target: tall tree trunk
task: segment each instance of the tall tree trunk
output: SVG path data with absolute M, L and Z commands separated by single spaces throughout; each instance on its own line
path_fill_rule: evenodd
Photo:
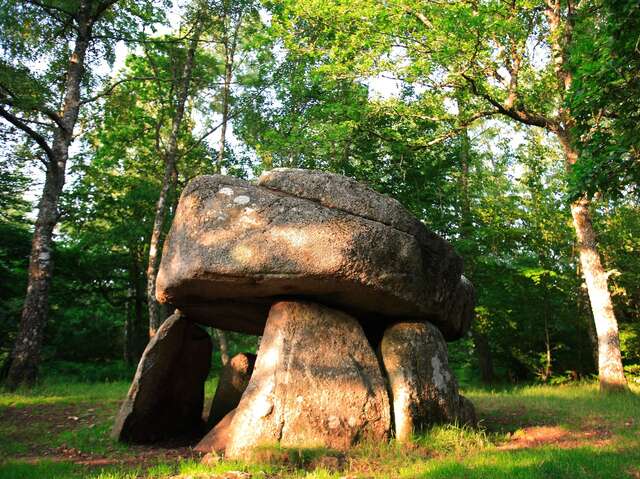
M 471 330 L 472 337 L 474 342 L 474 351 L 477 357 L 480 373 L 481 381 L 486 384 L 491 384 L 494 380 L 494 372 L 491 352 L 489 346 L 489 342 L 486 334 L 480 331 L 474 326 Z
M 597 247 L 596 235 L 593 226 L 589 209 L 590 201 L 584 196 L 571 204 L 571 212 L 578 245 L 579 257 L 582 270 L 582 274 L 586 284 L 598 340 L 598 365 L 600 389 L 604 391 L 624 391 L 628 389 L 621 358 L 619 334 L 618 327 L 608 286 L 608 276 L 604 269 Z M 578 153 L 572 146 L 567 132 L 560 132 L 558 136 L 565 153 L 568 170 L 578 161 Z
M 143 268 L 139 255 L 135 260 L 136 273 L 134 285 L 135 294 L 134 313 L 134 323 L 132 329 L 133 334 L 132 343 L 132 356 L 133 364 L 137 364 L 139 361 L 149 340 L 148 333 L 148 325 L 145 314 L 145 303 L 146 295 L 144 274 L 140 274 Z
M 53 145 L 47 159 L 47 171 L 33 237 L 29 262 L 27 291 L 24 303 L 19 330 L 11 356 L 11 364 L 7 378 L 7 386 L 13 390 L 21 384 L 32 385 L 36 380 L 44 331 L 48 314 L 49 296 L 53 267 L 52 255 L 53 233 L 58 220 L 58 205 L 64 184 L 69 150 L 80 107 L 80 87 L 83 75 L 86 52 L 89 45 L 93 20 L 89 15 L 90 4 L 83 0 L 80 5 L 77 16 L 78 26 L 74 49 L 69 59 L 67 69 L 64 94 L 59 124 L 55 129 Z
M 229 361 L 229 355 L 228 344 L 225 332 L 216 328 L 216 336 L 217 334 L 220 350 L 221 358 L 221 362 L 224 367 Z
M 127 297 L 125 303 L 125 321 L 123 335 L 123 359 L 126 363 L 131 365 L 133 363 L 131 347 L 133 332 L 133 324 L 131 303 L 135 302 L 134 293 L 134 289 L 130 286 L 127 291 Z
M 32 385 L 36 380 L 44 331 L 48 313 L 48 300 L 52 274 L 53 263 L 52 259 L 53 233 L 58 217 L 57 207 L 62 188 L 62 180 L 55 166 L 49 165 L 45 181 L 43 194 L 39 206 L 39 210 L 32 241 L 28 273 L 28 287 L 23 307 L 19 332 L 11 356 L 11 364 L 7 379 L 8 388 L 14 389 L 21 384 Z
M 469 167 L 471 151 L 471 145 L 467 130 L 465 128 L 460 135 L 460 142 L 461 140 L 459 159 L 460 159 L 460 175 L 459 184 L 461 199 L 460 212 L 461 210 L 461 238 L 467 240 L 472 239 L 473 227 L 471 212 L 471 205 L 469 193 Z M 492 383 L 494 379 L 493 363 L 489 344 L 489 340 L 485 332 L 474 322 L 471 329 L 472 338 L 474 342 L 474 351 L 480 369 L 481 381 L 486 384 Z M 467 274 L 473 275 L 473 258 L 465 258 L 465 265 Z
M 220 173 L 222 168 L 225 152 L 225 146 L 230 106 L 230 97 L 236 51 L 244 18 L 244 12 L 240 12 L 234 23 L 233 16 L 229 10 L 229 4 L 225 4 L 223 8 L 223 17 L 222 21 L 224 30 L 222 37 L 222 41 L 225 58 L 225 72 L 223 90 L 223 99 L 222 112 L 221 133 L 219 142 L 218 159 L 216 167 L 216 171 Z
M 225 56 L 225 73 L 223 89 L 223 98 L 222 113 L 221 130 L 218 149 L 218 155 L 216 168 L 216 172 L 221 173 L 225 152 L 225 147 L 227 127 L 229 115 L 230 90 L 232 81 L 233 65 L 233 55 L 228 52 Z M 225 47 L 226 51 L 229 47 Z
M 174 187 L 174 173 L 176 166 L 178 139 L 191 83 L 195 56 L 203 24 L 199 22 L 194 30 L 188 49 L 182 71 L 176 105 L 176 110 L 172 120 L 172 127 L 165 154 L 165 167 L 159 196 L 156 204 L 154 222 L 150 241 L 147 274 L 147 294 L 149 314 L 149 336 L 153 337 L 164 320 L 164 311 L 156 299 L 155 286 L 161 255 L 165 224 L 167 213 L 167 202 Z
M 618 326 L 607 282 L 608 278 L 596 247 L 596 238 L 589 211 L 589 202 L 585 197 L 571 204 L 571 211 L 578 241 L 581 266 L 589 297 L 598 341 L 598 365 L 600 388 L 605 391 L 627 390 L 627 384 L 622 364 Z

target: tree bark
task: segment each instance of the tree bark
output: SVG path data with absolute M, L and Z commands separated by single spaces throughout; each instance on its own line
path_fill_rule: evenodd
M 125 304 L 125 320 L 123 336 L 123 359 L 127 364 L 132 365 L 133 363 L 131 348 L 131 343 L 133 334 L 132 331 L 133 324 L 131 303 L 135 300 L 134 295 L 135 294 L 133 288 L 129 287 L 127 292 L 127 296 Z
M 92 25 L 95 20 L 90 17 L 90 4 L 84 0 L 80 5 L 77 14 L 78 28 L 74 47 L 67 68 L 63 101 L 59 124 L 55 129 L 52 148 L 47 153 L 47 171 L 33 237 L 29 262 L 27 291 L 24 303 L 19 330 L 11 356 L 11 364 L 7 378 L 7 386 L 13 390 L 21 384 L 32 385 L 36 380 L 44 331 L 48 314 L 49 296 L 53 267 L 52 255 L 53 233 L 58 220 L 58 206 L 65 180 L 66 166 L 74 128 L 78 118 L 80 104 L 81 82 L 83 77 L 86 52 L 90 42 Z
M 225 152 L 225 147 L 227 128 L 229 118 L 231 85 L 233 78 L 233 73 L 236 51 L 244 17 L 244 13 L 240 11 L 234 25 L 233 20 L 233 16 L 228 9 L 228 5 L 225 5 L 223 15 L 223 23 L 225 31 L 223 32 L 222 41 L 225 59 L 225 73 L 223 85 L 223 99 L 222 112 L 221 133 L 219 143 L 218 156 L 216 170 L 219 174 L 222 169 Z
M 487 335 L 476 328 L 472 327 L 471 332 L 475 347 L 474 350 L 477 358 L 482 382 L 486 384 L 491 384 L 494 380 L 494 372 L 492 358 L 489 346 Z
M 600 389 L 604 391 L 627 391 L 627 384 L 621 359 L 620 344 L 618 326 L 607 282 L 608 278 L 601 263 L 601 259 L 596 246 L 596 238 L 589 211 L 589 202 L 586 198 L 582 198 L 571 205 L 571 211 L 578 241 L 580 261 L 584 279 L 586 284 L 594 320 L 598 343 L 598 365 Z
M 471 151 L 471 145 L 467 130 L 464 128 L 460 135 L 461 144 L 459 157 L 460 161 L 460 170 L 459 185 L 461 198 L 460 207 L 461 216 L 460 221 L 461 238 L 467 240 L 471 239 L 473 231 L 473 227 L 470 196 L 469 195 L 469 167 Z M 494 379 L 493 363 L 489 344 L 489 340 L 485 332 L 479 329 L 476 324 L 471 327 L 472 338 L 474 342 L 474 351 L 480 369 L 481 381 L 486 384 L 492 383 Z M 473 277 L 473 258 L 465 258 L 466 273 Z
M 221 173 L 225 152 L 225 148 L 226 136 L 229 113 L 230 90 L 232 78 L 232 64 L 233 60 L 226 59 L 225 64 L 225 75 L 223 89 L 223 104 L 222 113 L 221 130 L 218 151 L 218 155 L 216 168 L 216 172 Z
M 178 144 L 178 139 L 191 83 L 195 57 L 199 39 L 202 29 L 202 25 L 200 21 L 196 26 L 187 51 L 180 80 L 180 88 L 177 95 L 176 108 L 172 121 L 172 126 L 165 154 L 165 165 L 161 188 L 155 209 L 155 214 L 149 248 L 149 254 L 147 272 L 147 294 L 149 314 L 149 336 L 153 337 L 164 320 L 164 312 L 157 300 L 155 294 L 155 286 L 161 255 L 165 224 L 167 213 L 167 204 L 171 191 L 175 186 L 175 174 Z
M 596 235 L 592 223 L 589 209 L 590 201 L 584 196 L 571 204 L 571 212 L 578 243 L 579 256 L 583 277 L 586 284 L 598 340 L 598 361 L 600 391 L 626 391 L 628 388 L 621 359 L 618 327 L 608 286 L 608 278 L 603 266 L 597 247 Z M 571 0 L 564 5 L 558 0 L 546 0 L 545 12 L 550 26 L 550 41 L 555 72 L 558 83 L 558 89 L 563 97 L 569 92 L 572 86 L 572 71 L 567 67 L 573 33 L 575 6 Z M 570 128 L 574 121 L 569 110 L 563 107 L 559 111 L 559 126 L 554 130 L 565 153 L 565 165 L 568 172 L 578 160 L 578 152 L 573 146 L 570 135 Z
M 220 349 L 221 359 L 222 366 L 225 366 L 229 361 L 229 357 L 228 344 L 225 332 L 216 328 L 216 336 L 217 334 Z
M 7 386 L 13 390 L 21 384 L 31 386 L 36 380 L 45 325 L 47 320 L 49 291 L 50 287 L 53 267 L 52 254 L 53 231 L 57 222 L 57 207 L 62 187 L 60 175 L 50 164 L 46 176 L 43 193 L 39 206 L 39 210 L 32 241 L 28 272 L 28 285 L 21 318 L 20 327 L 11 356 L 11 364 L 7 378 Z
M 582 274 L 586 284 L 596 331 L 598 343 L 598 360 L 599 382 L 601 391 L 624 391 L 628 389 L 621 358 L 619 334 L 618 327 L 608 286 L 608 276 L 604 269 L 597 247 L 596 235 L 593 226 L 589 209 L 590 202 L 585 196 L 571 203 L 571 212 L 576 233 L 579 256 Z M 572 147 L 570 139 L 567 133 L 561 132 L 558 136 L 565 153 L 567 170 L 578 160 L 578 152 Z

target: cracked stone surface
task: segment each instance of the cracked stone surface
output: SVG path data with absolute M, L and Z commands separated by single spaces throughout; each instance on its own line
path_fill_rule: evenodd
M 425 322 L 401 322 L 390 327 L 385 331 L 380 347 L 380 353 L 388 380 L 395 430 L 396 439 L 403 442 L 409 441 L 413 434 L 432 425 L 442 423 L 459 423 L 475 424 L 476 420 L 473 405 L 459 393 L 457 381 L 448 364 L 447 346 L 441 333 L 435 326 Z
M 358 322 L 347 314 L 312 302 L 281 301 L 275 304 L 271 309 L 260 345 L 253 374 L 231 422 L 225 456 L 229 458 L 248 458 L 257 447 L 279 443 L 282 447 L 326 447 L 334 449 L 347 449 L 360 440 L 384 441 L 388 439 L 390 431 L 390 408 L 387 391 L 377 359 Z
M 318 301 L 344 310 L 358 317 L 366 328 L 366 321 L 380 323 L 389 318 L 408 317 L 428 319 L 439 327 L 448 340 L 456 339 L 466 332 L 473 316 L 474 288 L 462 275 L 462 261 L 447 242 L 431 232 L 399 203 L 343 176 L 306 170 L 272 170 L 260 178 L 257 185 L 235 178 L 219 175 L 198 177 L 190 182 L 183 192 L 164 250 L 156 287 L 158 299 L 180 308 L 192 319 L 215 327 L 252 334 L 262 334 L 268 309 L 276 300 L 296 296 Z

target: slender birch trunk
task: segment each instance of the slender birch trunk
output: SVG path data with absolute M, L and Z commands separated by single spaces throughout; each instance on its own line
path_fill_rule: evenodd
M 576 233 L 580 264 L 587 289 L 597 336 L 598 346 L 598 366 L 600 390 L 605 391 L 626 391 L 628 387 L 623 368 L 621 356 L 618 326 L 608 285 L 608 276 L 603 266 L 597 247 L 596 235 L 592 222 L 590 210 L 590 202 L 585 196 L 570 204 L 574 228 Z M 573 148 L 568 133 L 559 133 L 558 137 L 565 153 L 567 170 L 578 161 L 578 152 Z
M 230 358 L 229 353 L 228 344 L 225 332 L 219 329 L 215 329 L 219 344 L 221 357 L 221 362 L 224 367 L 228 363 Z
M 202 24 L 200 21 L 196 26 L 187 51 L 180 80 L 180 88 L 177 95 L 176 108 L 172 121 L 172 126 L 165 154 L 165 167 L 160 192 L 156 204 L 154 222 L 150 241 L 147 274 L 147 292 L 149 315 L 149 336 L 153 337 L 164 320 L 163 309 L 157 301 L 155 293 L 155 286 L 161 255 L 165 224 L 167 213 L 168 200 L 171 192 L 175 186 L 174 182 L 178 147 L 178 139 L 184 115 L 185 105 L 189 95 L 195 59 L 195 55 L 202 30 Z
M 92 26 L 95 19 L 90 16 L 90 2 L 82 1 L 77 14 L 78 27 L 73 51 L 68 61 L 63 102 L 51 149 L 47 153 L 47 171 L 33 236 L 29 261 L 27 291 L 22 312 L 19 330 L 11 356 L 11 363 L 7 378 L 7 386 L 13 389 L 22 384 L 31 385 L 36 381 L 44 332 L 48 314 L 49 296 L 53 267 L 52 255 L 53 235 L 58 219 L 58 206 L 65 180 L 66 168 L 73 131 L 79 115 L 81 84 L 85 69 L 85 57 L 90 42 Z
M 225 63 L 225 75 L 223 89 L 223 100 L 222 113 L 221 130 L 218 149 L 218 155 L 216 167 L 216 172 L 221 173 L 225 152 L 225 147 L 228 119 L 229 121 L 229 113 L 230 91 L 232 79 L 233 58 L 229 59 L 229 55 L 227 53 Z

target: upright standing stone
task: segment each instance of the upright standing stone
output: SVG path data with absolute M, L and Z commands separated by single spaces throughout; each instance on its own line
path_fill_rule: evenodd
M 211 428 L 217 424 L 231 411 L 237 407 L 250 379 L 256 359 L 256 355 L 249 353 L 239 353 L 229 360 L 229 361 L 222 369 L 214 397 L 211 406 L 207 424 Z
M 459 394 L 457 382 L 448 364 L 447 347 L 443 337 L 439 330 L 428 322 L 401 322 L 390 327 L 385 331 L 380 347 L 383 362 L 389 382 L 396 437 L 398 441 L 408 441 L 414 433 L 434 424 L 443 423 L 475 423 L 475 412 L 471 403 Z
M 283 447 L 323 447 L 345 450 L 361 439 L 387 440 L 390 428 L 390 408 L 386 389 L 377 359 L 358 322 L 347 314 L 315 303 L 283 301 L 275 304 L 271 309 L 258 353 L 254 372 L 233 418 L 225 455 L 230 458 L 248 457 L 257 446 L 279 444 Z
M 204 384 L 210 368 L 212 345 L 209 336 L 203 329 L 184 318 L 180 313 L 176 313 L 166 320 L 149 343 L 143 354 L 127 397 L 121 407 L 112 432 L 113 437 L 122 441 L 138 443 L 150 443 L 162 440 L 195 435 L 201 433 L 203 428 L 202 415 L 204 399 Z

